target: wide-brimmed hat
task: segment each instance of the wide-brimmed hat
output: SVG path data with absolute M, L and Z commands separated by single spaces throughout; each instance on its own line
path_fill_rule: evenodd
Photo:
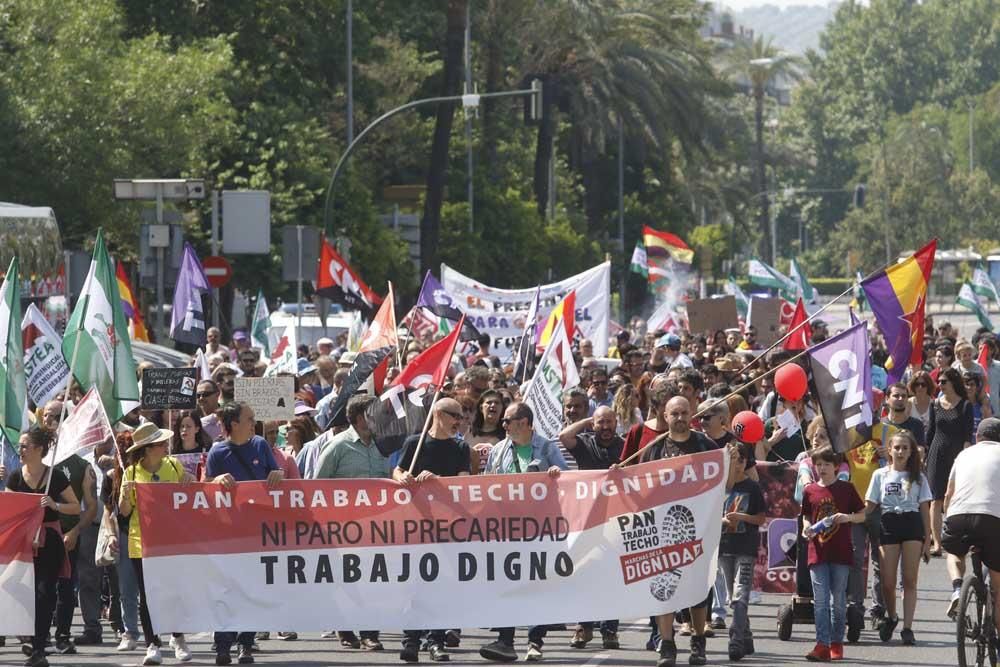
M 174 435 L 173 431 L 159 428 L 153 422 L 145 422 L 132 431 L 133 445 L 126 450 L 126 454 L 130 454 L 143 448 L 149 445 L 170 440 Z
M 718 370 L 722 372 L 737 372 L 743 368 L 743 359 L 738 355 L 733 353 L 729 353 L 715 360 L 715 365 Z

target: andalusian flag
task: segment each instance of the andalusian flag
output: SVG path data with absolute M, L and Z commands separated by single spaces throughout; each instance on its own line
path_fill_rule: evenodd
M 149 342 L 149 338 L 137 299 L 132 289 L 126 272 L 122 263 L 116 262 L 116 277 L 118 288 L 121 298 L 122 307 L 125 315 L 130 321 L 132 339 L 144 342 Z
M 268 332 L 271 326 L 270 315 L 265 296 L 262 289 L 260 289 L 257 298 L 251 326 L 250 336 L 252 346 L 261 349 L 263 358 L 270 358 L 270 345 Z
M 971 287 L 975 294 L 987 300 L 987 304 L 991 301 L 1000 307 L 1000 295 L 994 283 L 981 262 L 977 266 L 974 272 Z
M 796 285 L 800 296 L 805 304 L 816 304 L 818 300 L 816 292 L 809 282 L 805 274 L 802 270 L 797 261 L 793 258 L 790 265 L 790 278 Z
M 862 287 L 884 337 L 890 356 L 885 365 L 889 383 L 898 382 L 908 365 L 921 362 L 924 330 L 926 295 L 933 266 L 937 240 L 933 240 L 909 258 L 877 273 L 862 282 Z
M 21 300 L 18 261 L 16 255 L 11 261 L 0 292 L 0 395 L 0 426 L 7 441 L 14 447 L 19 440 L 20 434 L 28 429 L 27 390 L 21 329 Z
M 545 322 L 541 324 L 536 336 L 536 349 L 541 353 L 548 345 L 560 322 L 565 329 L 568 339 L 572 342 L 575 330 L 575 290 L 568 293 L 551 312 Z
M 751 259 L 748 264 L 748 271 L 750 283 L 760 287 L 777 290 L 782 298 L 788 301 L 793 301 L 798 295 L 798 285 L 791 279 L 769 265 L 759 260 Z
M 738 312 L 742 317 L 747 317 L 750 300 L 733 277 L 729 276 L 727 281 L 724 286 L 724 292 L 735 297 Z
M 648 280 L 649 274 L 647 252 L 641 236 L 637 242 L 631 258 L 630 271 L 640 275 Z
M 993 326 L 990 320 L 984 300 L 976 293 L 974 286 L 964 282 L 957 297 L 956 303 L 972 311 L 977 317 L 982 327 L 986 328 L 993 332 Z
M 126 319 L 115 274 L 104 243 L 103 232 L 99 229 L 92 261 L 78 301 L 67 324 L 63 342 L 63 354 L 70 363 L 74 376 L 85 391 L 95 386 L 101 398 L 110 421 L 114 423 L 139 405 L 140 396 Z
M 851 308 L 863 313 L 867 308 L 867 300 L 861 285 L 863 278 L 859 270 L 856 274 L 856 281 L 853 287 L 852 298 L 850 305 Z

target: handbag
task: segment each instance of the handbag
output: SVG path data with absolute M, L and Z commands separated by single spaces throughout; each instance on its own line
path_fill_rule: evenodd
M 95 565 L 99 567 L 104 567 L 117 564 L 119 557 L 119 552 L 112 550 L 110 544 L 111 538 L 114 534 L 113 530 L 109 528 L 109 521 L 102 520 L 97 538 L 95 553 Z M 112 518 L 110 524 L 115 525 L 116 521 Z

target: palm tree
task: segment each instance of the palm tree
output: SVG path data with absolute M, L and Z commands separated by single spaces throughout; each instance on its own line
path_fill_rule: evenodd
M 767 256 L 770 241 L 769 220 L 769 197 L 763 193 L 767 192 L 766 161 L 764 147 L 764 103 L 769 83 L 780 78 L 798 80 L 802 79 L 805 60 L 798 56 L 786 53 L 773 44 L 773 38 L 760 36 L 753 40 L 738 39 L 725 55 L 722 71 L 739 86 L 746 86 L 748 94 L 754 99 L 754 137 L 755 141 L 754 160 L 754 181 L 755 195 L 760 201 L 760 211 L 759 224 L 762 232 L 761 256 Z

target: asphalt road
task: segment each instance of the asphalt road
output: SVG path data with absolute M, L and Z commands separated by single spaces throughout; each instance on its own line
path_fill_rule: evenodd
M 898 633 L 891 644 L 881 644 L 875 632 L 866 629 L 859 644 L 847 645 L 845 665 L 956 665 L 954 626 L 944 615 L 949 586 L 943 559 L 935 559 L 921 569 L 920 596 L 914 629 L 918 644 L 911 648 L 899 644 Z M 260 642 L 262 650 L 257 656 L 257 665 L 354 665 L 404 664 L 398 660 L 399 633 L 382 634 L 387 650 L 381 653 L 370 653 L 341 648 L 335 639 L 321 639 L 317 633 L 304 634 L 298 641 L 288 642 L 272 639 Z M 648 632 L 645 621 L 637 620 L 622 625 L 620 636 L 622 648 L 614 651 L 601 649 L 599 639 L 589 649 L 577 650 L 569 647 L 570 631 L 551 632 L 545 642 L 544 663 L 565 665 L 609 666 L 655 665 L 657 655 L 644 649 Z M 812 626 L 795 625 L 791 641 L 784 642 L 777 640 L 775 620 L 778 608 L 787 601 L 784 596 L 764 595 L 762 602 L 751 606 L 751 623 L 755 635 L 756 655 L 743 659 L 742 664 L 765 665 L 806 664 L 804 657 L 815 641 Z M 51 655 L 51 665 L 86 665 L 129 666 L 142 664 L 143 652 L 116 653 L 112 643 L 99 647 L 81 647 L 76 655 Z M 494 634 L 481 629 L 463 630 L 462 646 L 452 651 L 452 665 L 489 665 L 478 654 L 478 646 L 493 640 Z M 214 665 L 210 634 L 188 635 L 189 644 L 195 655 L 191 665 Z M 727 643 L 723 632 L 708 641 L 709 664 L 728 664 Z M 20 665 L 23 658 L 15 644 L 0 649 L 0 665 Z M 687 664 L 687 639 L 678 637 L 679 665 Z M 526 649 L 526 633 L 519 629 L 517 639 L 521 660 Z M 177 664 L 170 650 L 164 647 L 164 665 Z M 430 663 L 424 652 L 420 663 Z

